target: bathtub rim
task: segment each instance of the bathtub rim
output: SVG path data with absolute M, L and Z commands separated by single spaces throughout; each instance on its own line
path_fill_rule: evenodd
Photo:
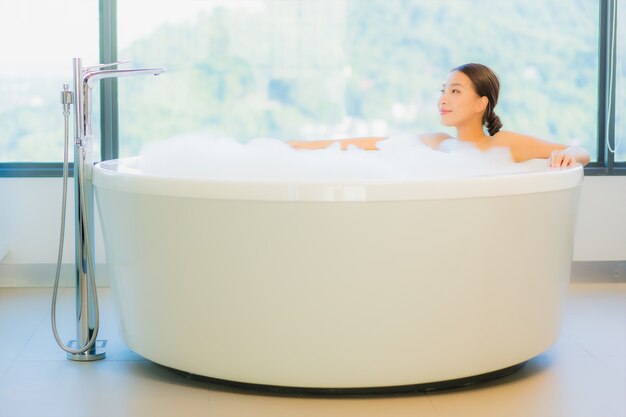
M 93 172 L 93 181 L 96 188 L 104 188 L 124 192 L 165 196 L 222 200 L 313 202 L 413 201 L 418 200 L 439 200 L 507 196 L 556 191 L 578 187 L 583 181 L 584 173 L 582 165 L 565 168 L 548 168 L 545 159 L 536 159 L 524 162 L 531 172 L 514 173 L 505 175 L 481 176 L 474 176 L 459 178 L 432 178 L 408 180 L 318 181 L 249 181 L 221 179 L 222 180 L 185 177 L 170 177 L 143 173 L 132 165 L 137 163 L 141 157 L 129 157 L 112 160 L 103 161 L 95 165 Z

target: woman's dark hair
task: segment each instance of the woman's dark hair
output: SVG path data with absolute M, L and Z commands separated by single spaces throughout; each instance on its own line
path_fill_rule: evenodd
M 494 111 L 498 99 L 500 86 L 499 80 L 497 76 L 491 69 L 484 65 L 476 63 L 468 63 L 455 68 L 451 71 L 459 71 L 465 74 L 470 79 L 474 86 L 476 93 L 481 97 L 486 96 L 488 99 L 488 104 L 483 115 L 483 124 L 486 125 L 489 135 L 493 136 L 501 129 L 502 123 Z

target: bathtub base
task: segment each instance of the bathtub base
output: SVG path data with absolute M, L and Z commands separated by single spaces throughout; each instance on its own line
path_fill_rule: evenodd
M 396 386 L 341 388 L 325 388 L 295 387 L 268 385 L 239 382 L 210 377 L 194 374 L 164 366 L 171 371 L 184 376 L 189 379 L 195 380 L 237 391 L 255 394 L 284 396 L 321 397 L 349 397 L 396 396 L 411 395 L 430 392 L 469 388 L 511 375 L 523 367 L 528 362 L 525 361 L 512 366 L 478 375 L 451 380 Z

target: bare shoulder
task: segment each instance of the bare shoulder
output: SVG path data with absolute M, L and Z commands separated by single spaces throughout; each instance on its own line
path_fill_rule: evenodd
M 507 145 L 507 146 L 519 144 L 530 141 L 541 140 L 532 136 L 510 131 L 499 131 L 492 137 L 494 144 L 503 145 Z
M 447 139 L 453 138 L 449 134 L 440 132 L 436 132 L 432 133 L 424 133 L 417 135 L 422 142 L 422 143 L 434 149 L 438 149 L 440 143 Z

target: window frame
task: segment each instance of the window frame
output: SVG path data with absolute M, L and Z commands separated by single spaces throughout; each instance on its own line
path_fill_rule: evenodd
M 626 162 L 615 162 L 615 155 L 608 150 L 607 141 L 613 146 L 615 142 L 615 109 L 616 93 L 614 88 L 610 88 L 609 69 L 616 70 L 616 63 L 613 59 L 617 45 L 612 42 L 611 35 L 616 29 L 616 19 L 613 18 L 617 11 L 617 0 L 599 0 L 598 100 L 597 117 L 597 161 L 588 164 L 584 169 L 585 175 L 602 176 L 626 175 Z M 101 160 L 116 159 L 119 155 L 118 89 L 116 78 L 102 80 L 100 86 L 101 122 L 100 126 Z M 99 0 L 99 35 L 100 63 L 117 62 L 117 0 Z M 63 162 L 0 162 L 0 178 L 15 177 L 61 177 L 63 173 Z M 70 163 L 70 175 L 73 175 L 73 163 Z M 610 114 L 606 113 L 610 107 Z
M 616 71 L 616 62 L 612 58 L 615 54 L 617 45 L 612 42 L 612 34 L 616 29 L 617 0 L 599 0 L 599 43 L 598 66 L 598 87 L 597 134 L 598 148 L 597 162 L 590 163 L 585 168 L 585 175 L 601 176 L 606 175 L 626 175 L 626 162 L 616 162 L 614 153 L 610 152 L 607 143 L 614 149 L 615 141 L 615 115 L 616 93 L 615 88 L 611 88 L 611 81 L 608 76 L 611 71 Z M 606 113 L 610 108 L 610 114 Z

